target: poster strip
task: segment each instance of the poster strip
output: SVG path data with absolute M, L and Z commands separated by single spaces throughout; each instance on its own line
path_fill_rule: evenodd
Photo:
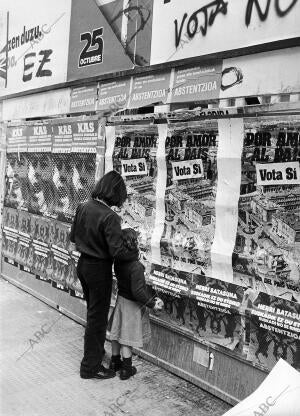
M 241 176 L 240 161 L 242 149 L 243 131 L 243 119 L 229 119 L 227 120 L 218 120 L 219 140 L 219 145 L 217 157 L 218 182 L 215 205 L 216 213 L 216 221 L 214 238 L 211 250 L 212 272 L 212 277 L 230 282 L 233 282 L 232 260 L 231 259 L 236 237 L 237 224 L 238 220 L 238 203 L 240 191 L 240 184 Z

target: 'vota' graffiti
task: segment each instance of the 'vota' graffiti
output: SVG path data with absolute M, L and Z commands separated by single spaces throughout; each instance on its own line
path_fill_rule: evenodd
M 187 34 L 191 40 L 197 33 L 201 32 L 203 36 L 206 36 L 208 26 L 212 26 L 215 20 L 216 16 L 220 13 L 226 16 L 227 12 L 228 1 L 220 0 L 215 0 L 195 11 L 190 17 L 187 23 Z M 179 28 L 178 25 L 178 21 L 179 20 L 175 19 L 175 44 L 176 48 L 179 46 L 183 28 L 185 22 L 189 14 L 185 13 L 183 17 Z M 205 23 L 201 24 L 199 22 L 199 14 L 202 14 Z
M 267 4 L 265 6 L 265 10 L 263 11 L 259 0 L 248 0 L 245 17 L 245 23 L 247 27 L 250 25 L 252 16 L 253 6 L 255 5 L 259 18 L 261 21 L 265 21 L 268 17 L 270 7 L 271 3 L 271 0 L 267 0 Z M 276 13 L 279 17 L 283 17 L 287 14 L 288 14 L 298 1 L 299 0 L 293 0 L 287 5 L 288 1 L 286 0 L 282 2 L 285 6 L 285 8 L 281 7 L 281 3 L 280 0 L 275 0 L 274 3 Z
M 174 23 L 175 27 L 175 47 L 177 48 L 188 41 L 182 40 L 183 28 L 186 22 L 186 32 L 184 32 L 184 36 L 189 40 L 193 39 L 196 34 L 201 33 L 203 37 L 207 35 L 208 27 L 213 25 L 217 16 L 220 14 L 227 15 L 228 7 L 228 1 L 220 0 L 215 0 L 193 12 L 188 19 L 188 13 L 184 13 L 180 25 L 178 19 L 175 19 Z M 272 0 L 267 0 L 262 3 L 261 0 L 248 0 L 245 11 L 245 26 L 249 26 L 255 9 L 259 18 L 262 22 L 266 21 L 268 17 Z M 287 1 L 274 0 L 274 5 L 275 11 L 278 17 L 281 18 L 287 15 L 294 7 L 299 0 L 285 0 Z

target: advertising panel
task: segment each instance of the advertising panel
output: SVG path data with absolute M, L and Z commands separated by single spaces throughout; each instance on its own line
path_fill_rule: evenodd
M 46 0 L 27 0 L 26 9 L 33 12 L 24 14 L 24 2 L 20 1 L 9 2 L 5 0 L 2 8 L 0 22 L 0 55 L 2 63 L 0 74 L 0 96 L 2 96 L 65 82 L 66 81 L 71 7 L 71 0 L 55 0 L 50 3 Z
M 78 79 L 86 78 L 133 68 L 133 64 L 120 41 L 116 35 L 94 0 L 87 0 L 83 2 L 80 0 L 73 0 L 72 4 L 70 34 L 70 39 L 68 55 L 68 67 L 67 80 L 70 81 Z
M 206 55 L 218 52 L 227 51 L 270 42 L 299 37 L 300 31 L 298 22 L 300 10 L 300 5 L 298 1 L 288 1 L 284 2 L 267 0 L 247 0 L 243 1 L 235 0 L 226 1 L 222 0 L 190 0 L 186 2 L 179 0 L 166 1 L 162 0 L 156 0 L 153 7 L 153 22 L 151 52 L 151 65 L 172 61 Z
M 125 2 L 122 0 L 95 0 L 103 15 L 107 20 L 119 41 L 123 44 L 126 52 L 136 67 L 137 66 L 146 66 L 150 64 L 151 35 L 152 27 L 153 4 L 153 0 L 130 0 Z

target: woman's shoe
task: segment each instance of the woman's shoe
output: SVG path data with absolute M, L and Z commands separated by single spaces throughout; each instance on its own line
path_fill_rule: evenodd
M 107 379 L 115 377 L 116 375 L 115 371 L 111 370 L 113 369 L 108 369 L 103 366 L 102 365 L 100 369 L 96 374 L 92 375 L 85 375 L 81 374 L 81 378 L 86 379 L 90 379 L 94 378 L 99 379 Z

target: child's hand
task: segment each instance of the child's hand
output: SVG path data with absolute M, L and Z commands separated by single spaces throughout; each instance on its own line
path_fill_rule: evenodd
M 155 300 L 155 304 L 153 310 L 156 312 L 158 312 L 162 310 L 164 305 L 163 301 L 158 297 L 156 297 Z

